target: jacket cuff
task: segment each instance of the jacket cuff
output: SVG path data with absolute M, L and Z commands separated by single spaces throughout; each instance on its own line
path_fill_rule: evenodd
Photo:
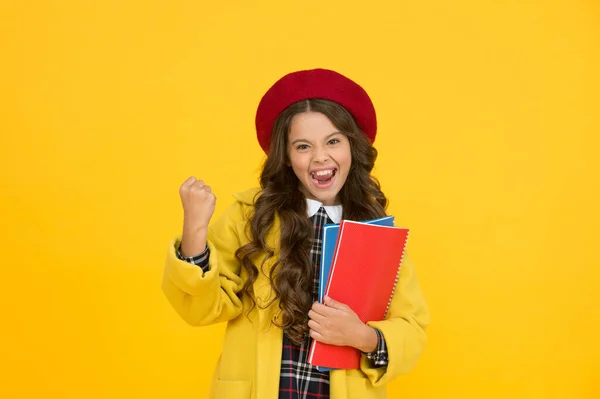
M 388 365 L 388 353 L 386 344 L 385 339 L 383 335 L 379 330 L 374 328 L 377 335 L 377 348 L 373 352 L 365 353 L 363 352 L 367 359 L 369 359 L 371 363 L 374 367 L 384 367 Z
M 208 272 L 209 268 L 209 263 L 210 251 L 208 245 L 202 253 L 195 255 L 191 257 L 185 257 L 181 254 L 180 245 L 177 249 L 177 258 L 179 259 L 195 265 L 200 266 L 203 272 Z

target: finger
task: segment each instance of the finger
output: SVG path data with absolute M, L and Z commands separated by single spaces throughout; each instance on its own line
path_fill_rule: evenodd
M 313 320 L 309 320 L 308 325 L 311 330 L 315 330 L 315 331 L 319 332 L 322 330 L 322 326 L 320 324 Z
M 210 193 L 212 193 L 211 188 L 210 186 L 206 185 L 203 186 L 204 190 Z
M 214 204 L 216 201 L 216 196 L 213 194 L 209 192 L 207 192 L 207 198 L 209 202 L 209 203 Z
M 202 188 L 206 185 L 205 184 L 203 180 L 197 180 L 197 181 L 193 183 L 194 188 Z
M 325 339 L 321 334 L 316 331 L 311 329 L 309 333 L 311 337 L 312 338 L 317 341 L 325 343 L 327 343 Z
M 341 311 L 335 308 L 327 306 L 322 304 L 318 304 L 318 306 L 313 306 L 313 310 L 324 319 L 332 318 L 340 316 L 341 312 Z M 321 323 L 323 322 L 322 320 Z
M 182 183 L 182 188 L 186 188 L 191 186 L 196 182 L 196 178 L 193 176 L 191 176 Z
M 323 316 L 327 316 L 332 314 L 332 310 L 334 310 L 335 309 L 326 306 L 326 305 L 316 302 L 312 306 L 311 310 L 317 314 Z
M 315 321 L 318 323 L 322 323 L 325 319 L 325 317 L 312 310 L 311 309 L 308 313 L 308 315 L 310 319 Z
M 345 310 L 349 307 L 348 306 L 342 303 L 336 301 L 328 296 L 325 296 L 324 301 L 325 305 L 332 308 L 340 310 Z

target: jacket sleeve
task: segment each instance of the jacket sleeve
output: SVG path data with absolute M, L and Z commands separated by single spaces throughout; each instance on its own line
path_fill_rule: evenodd
M 244 232 L 246 220 L 244 206 L 237 201 L 225 211 L 217 220 L 210 224 L 207 236 L 207 246 L 210 253 L 208 270 L 204 271 L 198 266 L 178 258 L 177 251 L 180 245 L 181 236 L 174 238 L 169 245 L 163 276 L 162 289 L 168 300 L 179 315 L 189 324 L 195 326 L 203 326 L 230 320 L 241 314 L 243 307 L 239 294 L 245 281 L 240 277 L 241 266 L 235 257 L 235 252 L 241 245 L 239 234 Z
M 200 267 L 206 273 L 209 269 L 209 264 L 210 252 L 208 247 L 201 253 L 197 255 L 189 257 L 184 257 L 181 252 L 181 248 L 179 247 L 176 252 L 177 258 Z
M 412 263 L 409 258 L 405 255 L 393 297 L 385 320 L 366 323 L 381 332 L 384 337 L 387 348 L 388 360 L 387 367 L 374 368 L 371 361 L 365 356 L 361 356 L 360 370 L 367 376 L 374 386 L 381 386 L 388 383 L 399 375 L 406 373 L 413 369 L 422 353 L 426 342 L 426 328 L 430 320 L 429 312 L 418 283 Z
M 388 364 L 388 356 L 387 347 L 384 336 L 379 330 L 375 329 L 377 336 L 377 347 L 373 352 L 363 353 L 371 362 L 371 367 L 386 367 Z

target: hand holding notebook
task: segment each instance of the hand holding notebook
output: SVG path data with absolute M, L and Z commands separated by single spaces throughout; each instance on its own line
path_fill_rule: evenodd
M 395 287 L 408 235 L 408 229 L 377 225 L 361 222 L 343 220 L 340 224 L 340 229 L 325 294 L 338 302 L 348 305 L 357 315 L 363 323 L 384 319 Z M 313 341 L 308 361 L 313 365 L 325 367 L 350 369 L 359 367 L 360 353 L 357 349 L 345 346 L 335 346 Z
M 320 303 L 324 303 L 325 290 L 328 284 L 328 280 L 339 234 L 340 224 L 327 224 L 323 226 L 322 247 L 322 254 L 320 268 L 320 278 L 318 299 Z M 364 221 L 364 223 L 394 227 L 394 216 L 386 216 L 380 218 Z M 317 368 L 321 371 L 329 371 L 334 369 L 320 366 Z

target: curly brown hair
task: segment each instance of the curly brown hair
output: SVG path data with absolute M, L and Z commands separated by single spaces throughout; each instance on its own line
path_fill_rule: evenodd
M 255 203 L 254 211 L 248 223 L 249 230 L 252 241 L 236 250 L 236 256 L 249 275 L 241 292 L 247 294 L 255 305 L 252 288 L 258 274 L 258 269 L 251 259 L 254 255 L 265 254 L 263 262 L 274 256 L 275 250 L 266 245 L 266 237 L 277 213 L 281 223 L 279 256 L 268 274 L 275 296 L 265 307 L 280 298 L 281 322 L 273 320 L 274 324 L 282 328 L 294 343 L 300 344 L 309 331 L 307 313 L 312 305 L 313 269 L 309 254 L 314 233 L 310 220 L 306 215 L 306 200 L 299 188 L 300 183 L 289 164 L 287 149 L 290 125 L 294 115 L 309 111 L 322 113 L 328 117 L 336 128 L 349 139 L 352 161 L 347 179 L 339 194 L 343 210 L 342 218 L 352 220 L 365 220 L 386 216 L 387 199 L 380 188 L 380 184 L 371 174 L 378 153 L 348 111 L 337 103 L 321 99 L 310 99 L 294 103 L 280 114 L 274 126 L 269 153 L 263 166 L 260 182 L 262 189 Z

